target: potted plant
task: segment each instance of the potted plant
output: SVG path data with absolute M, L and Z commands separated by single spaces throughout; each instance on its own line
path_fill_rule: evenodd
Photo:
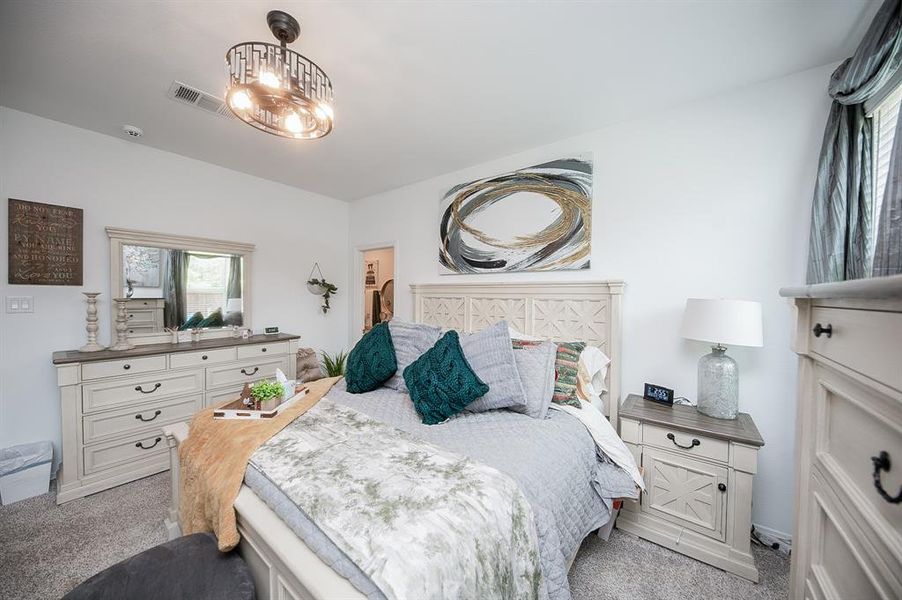
M 279 404 L 284 394 L 284 388 L 282 384 L 275 381 L 267 380 L 263 380 L 251 385 L 250 392 L 255 402 L 255 410 L 260 410 L 269 411 L 275 409 Z
M 327 377 L 334 377 L 343 375 L 345 370 L 345 365 L 347 357 L 347 353 L 343 351 L 333 354 L 322 351 L 322 363 L 323 369 Z
M 313 295 L 322 296 L 323 299 L 321 308 L 325 315 L 330 308 L 330 297 L 338 291 L 337 286 L 326 281 L 318 264 L 319 263 L 315 263 L 306 283 L 308 291 Z

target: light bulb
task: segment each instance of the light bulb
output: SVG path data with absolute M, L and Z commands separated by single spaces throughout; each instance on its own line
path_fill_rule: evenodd
M 281 82 L 277 75 L 270 71 L 262 71 L 258 77 L 258 81 L 262 84 L 272 88 L 278 88 L 281 86 Z
M 230 95 L 230 103 L 233 108 L 237 110 L 245 110 L 252 107 L 252 102 L 247 92 L 243 90 L 238 90 Z
M 303 129 L 303 124 L 301 119 L 297 113 L 291 112 L 284 118 L 284 122 L 285 128 L 294 133 L 300 133 Z

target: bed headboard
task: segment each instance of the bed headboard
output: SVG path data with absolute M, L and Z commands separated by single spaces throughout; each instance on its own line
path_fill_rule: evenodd
M 623 282 L 610 280 L 593 282 L 412 284 L 415 321 L 465 332 L 474 332 L 503 319 L 514 329 L 522 333 L 556 341 L 582 341 L 600 347 L 612 360 L 607 374 L 604 412 L 616 430 L 618 426 L 618 411 L 620 399 L 621 309 Z

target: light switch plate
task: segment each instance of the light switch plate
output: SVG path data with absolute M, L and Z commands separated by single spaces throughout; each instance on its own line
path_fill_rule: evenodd
M 33 296 L 6 296 L 6 313 L 34 313 L 34 300 Z

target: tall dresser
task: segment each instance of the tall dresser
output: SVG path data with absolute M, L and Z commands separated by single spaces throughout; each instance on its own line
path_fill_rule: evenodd
M 58 477 L 57 500 L 59 504 L 164 470 L 169 469 L 168 448 L 162 437 L 161 426 L 187 420 L 199 409 L 237 396 L 245 384 L 274 376 L 279 368 L 290 378 L 295 378 L 298 335 L 252 335 L 248 340 L 226 337 L 190 343 L 142 345 L 128 351 L 116 352 L 107 350 L 90 353 L 71 351 L 56 352 L 53 356 L 60 392 L 62 431 L 62 462 Z
M 797 488 L 791 574 L 791 598 L 804 599 L 902 598 L 902 275 L 882 278 L 783 289 L 780 294 L 793 299 L 795 310 L 793 350 L 799 354 L 799 385 L 796 450 Z

